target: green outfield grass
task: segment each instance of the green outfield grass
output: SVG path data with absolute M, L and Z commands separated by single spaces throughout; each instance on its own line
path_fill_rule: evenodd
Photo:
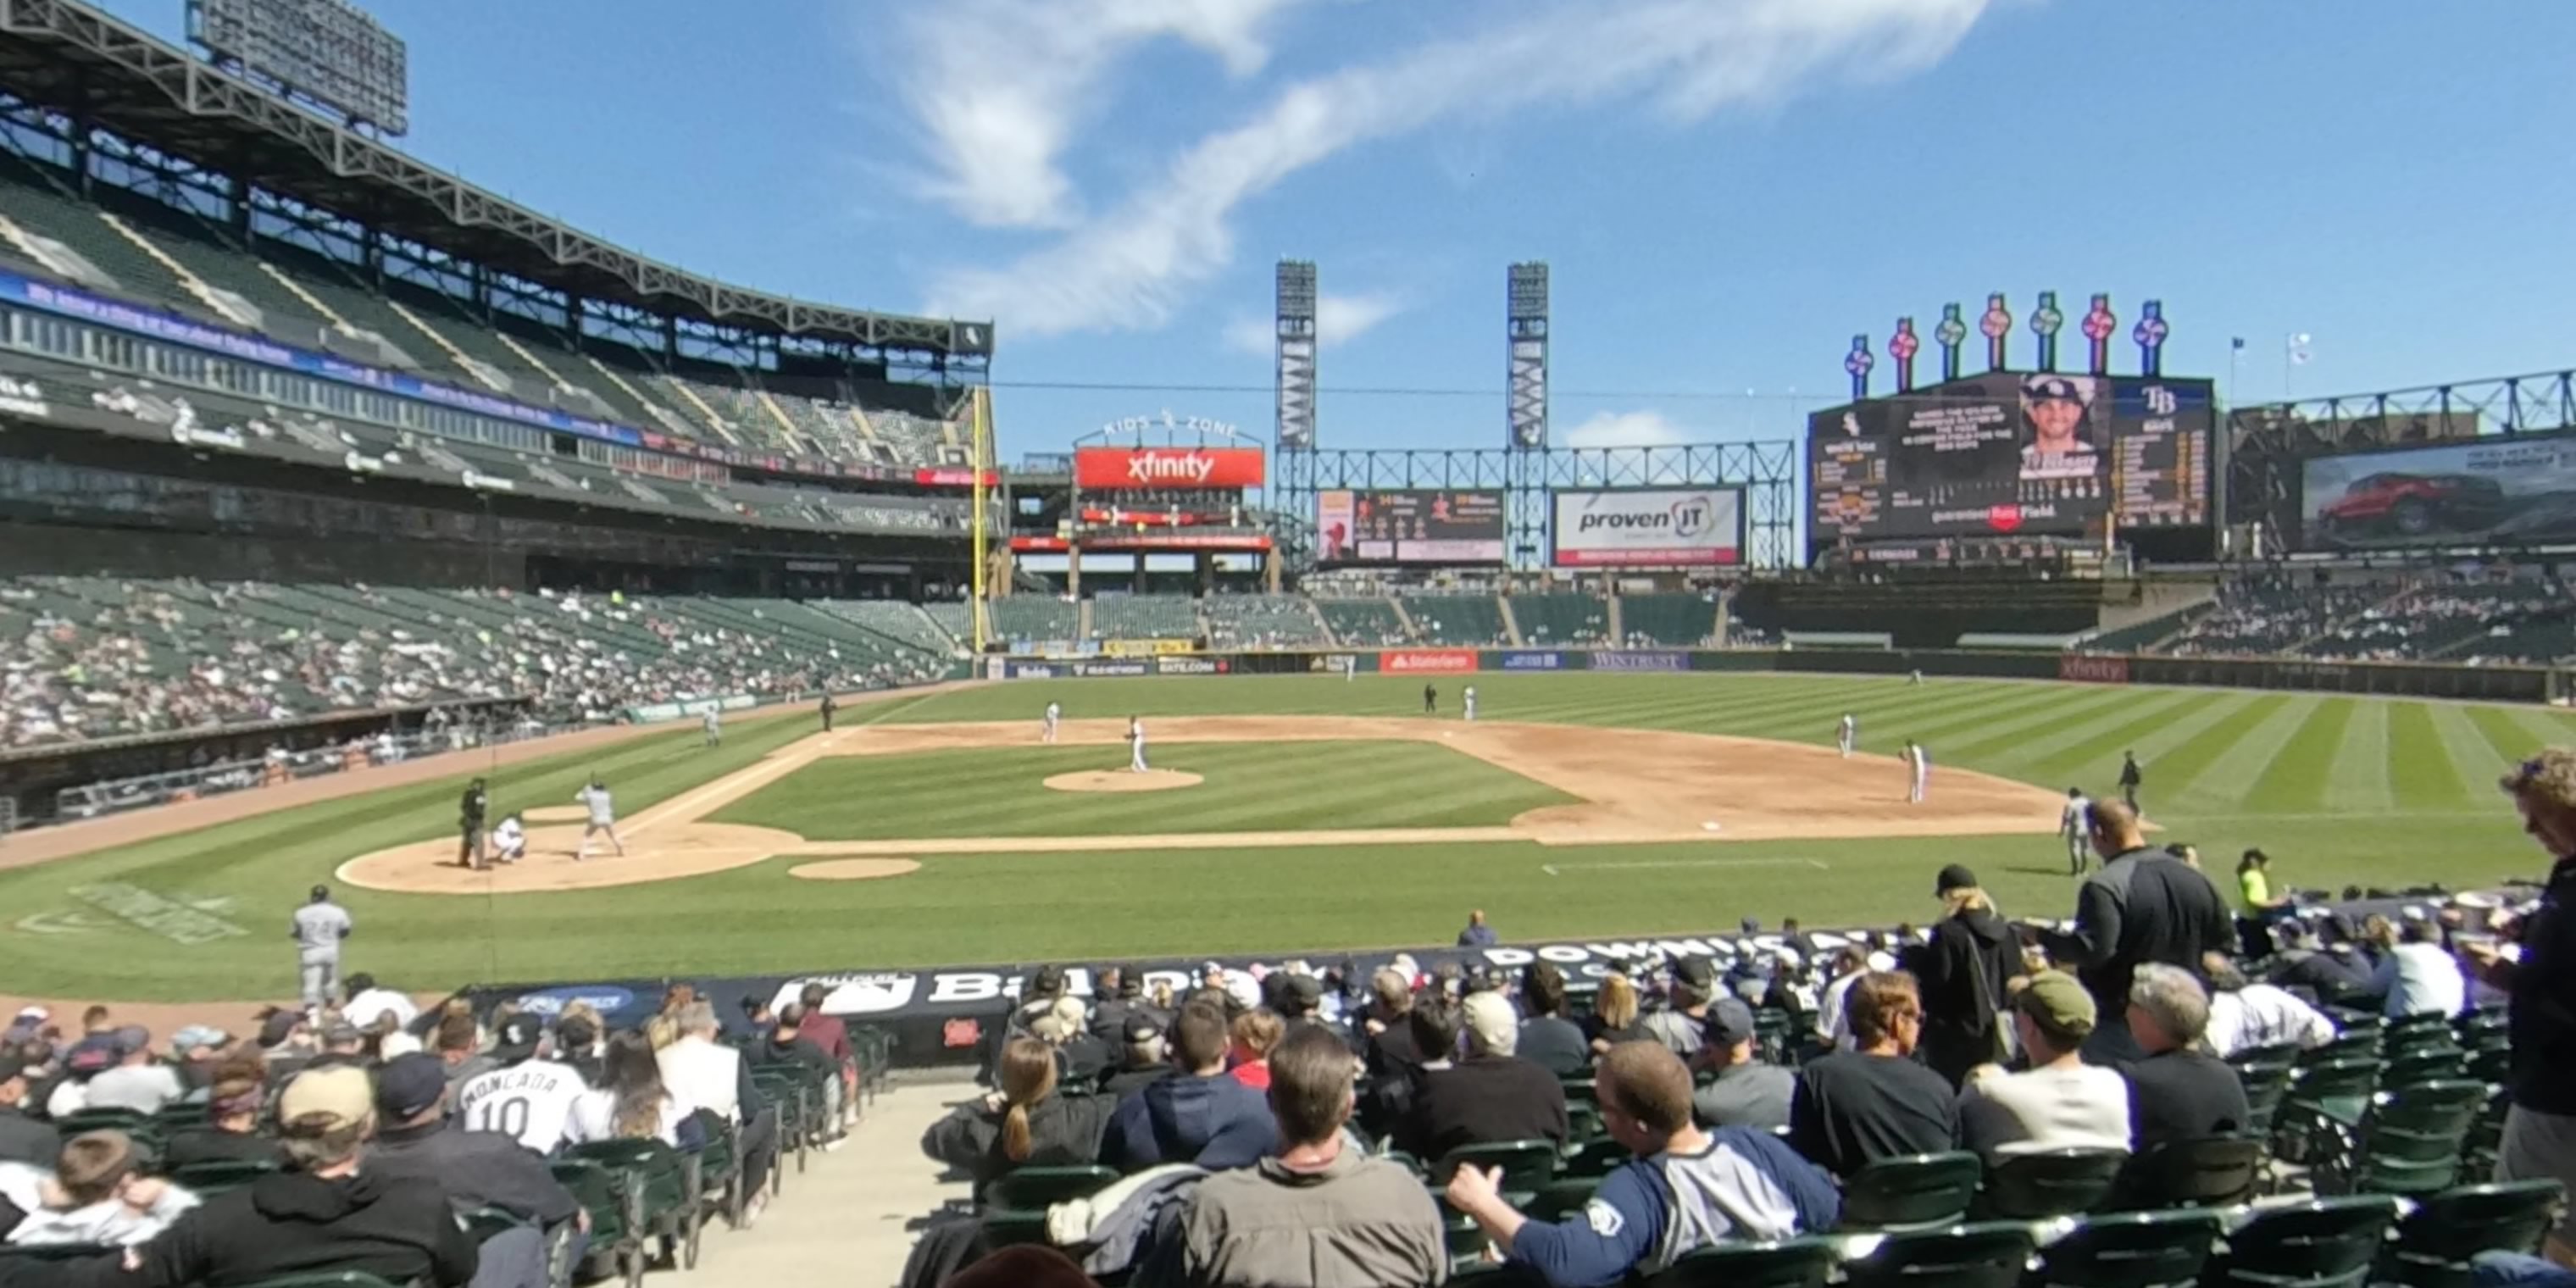
M 1170 743 L 1149 748 L 1154 767 L 1200 774 L 1205 781 L 1191 789 L 1169 794 L 1077 794 L 1046 788 L 1044 779 L 1067 772 L 1125 768 L 1125 748 L 1094 745 L 975 751 L 950 749 L 896 757 L 835 757 L 816 762 L 722 809 L 712 820 L 784 828 L 813 840 L 1125 835 L 1501 825 L 1522 811 L 1579 800 L 1438 744 L 1394 741 L 1323 741 L 1275 745 Z M 1316 800 L 1336 802 L 1329 815 L 1318 814 Z
M 2013 914 L 2063 915 L 2072 897 L 2055 841 L 2028 837 L 1552 848 L 1527 844 L 938 856 L 904 879 L 848 883 L 794 882 L 784 860 L 688 880 L 583 893 L 489 898 L 345 892 L 359 926 L 349 964 L 421 990 L 469 982 L 1231 951 L 1266 952 L 1445 941 L 1470 905 L 1487 909 L 1506 938 L 1629 936 L 1731 927 L 1739 917 L 1798 915 L 1815 927 L 1929 918 L 1931 874 L 1947 862 L 1969 863 Z M 2462 887 L 2542 868 L 2494 778 L 2539 744 L 2576 741 L 2569 715 L 2545 709 L 2230 691 L 1796 675 L 1571 675 L 1475 676 L 1485 718 L 1720 733 L 1826 744 L 1844 710 L 1859 716 L 1864 749 L 1890 753 L 1909 735 L 1927 744 L 1937 765 L 1969 767 L 2046 786 L 2108 791 L 2125 748 L 2146 765 L 2146 804 L 2167 838 L 2195 841 L 2220 865 L 2255 843 L 2274 854 L 2276 878 L 2309 887 L 2439 880 Z M 1427 743 L 1156 746 L 1157 761 L 1209 776 L 1190 793 L 1071 797 L 1036 785 L 1047 774 L 1095 764 L 1099 748 L 947 753 L 816 765 L 720 815 L 837 838 L 1453 825 L 1496 821 L 1556 798 L 1538 785 Z M 284 920 L 308 886 L 357 853 L 451 833 L 461 780 L 379 792 L 60 863 L 0 873 L 0 991 L 156 1001 L 286 996 L 295 982 Z M 1010 682 L 850 710 L 842 723 L 1025 719 L 1057 699 L 1072 718 L 1207 714 L 1417 715 L 1421 679 L 1294 677 Z M 811 718 L 734 722 L 721 749 L 701 750 L 694 728 L 495 773 L 497 807 L 566 803 L 587 772 L 607 776 L 629 815 L 812 732 Z M 192 944 L 134 923 L 174 925 L 192 906 L 240 933 Z M 1452 710 L 1462 676 L 1436 681 Z

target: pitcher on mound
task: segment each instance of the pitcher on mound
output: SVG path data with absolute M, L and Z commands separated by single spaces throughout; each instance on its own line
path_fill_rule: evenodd
M 1127 737 L 1131 745 L 1131 772 L 1140 773 L 1148 772 L 1146 753 L 1146 733 L 1139 717 L 1131 716 Z

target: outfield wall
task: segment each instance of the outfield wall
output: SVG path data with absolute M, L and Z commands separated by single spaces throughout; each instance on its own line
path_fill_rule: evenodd
M 995 680 L 1257 674 L 1369 674 L 1419 676 L 1435 684 L 1444 676 L 1579 671 L 1650 673 L 1769 671 L 1838 674 L 1959 676 L 2116 684 L 2182 685 L 2539 703 L 2562 702 L 2570 696 L 2571 673 L 2551 668 L 2368 662 L 2291 658 L 2232 658 L 2013 651 L 1868 649 L 1682 650 L 1421 647 L 1241 653 L 1198 653 L 1127 658 L 996 657 L 988 660 L 981 674 Z

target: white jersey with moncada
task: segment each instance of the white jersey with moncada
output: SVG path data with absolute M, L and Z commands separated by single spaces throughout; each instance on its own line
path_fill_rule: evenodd
M 576 1100 L 589 1089 L 577 1069 L 552 1061 L 532 1059 L 475 1076 L 456 1089 L 454 1113 L 466 1130 L 495 1132 L 513 1137 L 524 1147 L 548 1156 L 563 1142 Z

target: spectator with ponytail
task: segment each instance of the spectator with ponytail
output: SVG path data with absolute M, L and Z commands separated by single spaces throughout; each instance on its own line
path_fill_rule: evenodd
M 924 1153 L 933 1160 L 971 1174 L 979 1192 L 986 1183 L 1021 1166 L 1088 1165 L 1096 1160 L 1114 1103 L 1103 1097 L 1057 1095 L 1057 1066 L 1052 1047 L 1034 1038 L 1014 1037 L 1004 1046 L 999 1065 L 996 1091 L 957 1107 L 949 1116 L 932 1125 L 921 1140 Z

